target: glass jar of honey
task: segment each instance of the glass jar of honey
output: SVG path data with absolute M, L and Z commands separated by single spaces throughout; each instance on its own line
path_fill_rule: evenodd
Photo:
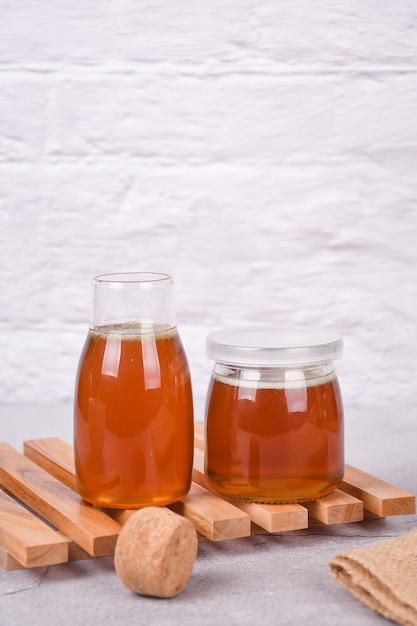
M 224 328 L 209 335 L 206 342 L 207 356 L 215 362 L 206 400 L 205 429 L 205 471 L 208 482 L 218 493 L 232 498 L 263 503 L 278 503 L 301 502 L 317 499 L 333 491 L 342 480 L 344 472 L 344 436 L 342 399 L 333 361 L 342 355 L 342 338 L 330 331 L 300 326 L 280 327 L 255 327 Z

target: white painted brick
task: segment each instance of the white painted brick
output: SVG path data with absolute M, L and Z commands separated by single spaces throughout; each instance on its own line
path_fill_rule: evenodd
M 35 159 L 40 157 L 46 144 L 46 113 L 47 105 L 46 82 L 30 76 L 25 76 L 23 80 L 20 76 L 0 74 L 0 162 L 4 160 L 20 160 Z
M 314 4 L 314 11 L 307 0 L 293 0 L 253 2 L 249 0 L 214 0 L 204 3 L 185 0 L 178 6 L 166 0 L 150 4 L 133 0 L 120 0 L 104 4 L 98 0 L 87 3 L 77 0 L 70 3 L 3 2 L 1 8 L 0 63 L 23 64 L 34 63 L 63 65 L 67 63 L 94 64 L 130 63 L 139 64 L 154 63 L 162 60 L 171 63 L 202 64 L 208 68 L 227 67 L 232 70 L 237 62 L 255 69 L 264 62 L 288 64 L 292 67 L 322 63 L 338 67 L 355 63 L 416 63 L 417 55 L 415 3 L 411 0 L 400 0 L 396 3 L 376 4 L 354 0 L 348 3 L 338 0 L 320 0 Z
M 105 82 L 101 77 L 54 84 L 49 105 L 50 119 L 48 153 L 55 155 L 105 155 L 124 154 L 145 158 L 151 157 L 202 160 L 254 160 L 286 160 L 299 151 L 307 156 L 327 149 L 334 141 L 323 122 L 334 115 L 333 98 L 334 86 L 330 79 L 255 77 L 244 76 L 202 79 L 194 76 L 158 77 L 148 75 L 136 77 L 110 76 Z
M 79 0 L 71 3 L 57 3 L 48 6 L 36 1 L 32 4 L 10 3 L 3 8 L 3 22 L 5 26 L 5 34 L 0 49 L 1 58 L 10 63 L 27 61 L 29 53 L 32 62 L 51 63 L 103 63 L 123 60 L 144 63 L 165 59 L 169 61 L 190 63 L 205 62 L 212 57 L 230 55 L 229 47 L 233 49 L 233 41 L 245 33 L 248 40 L 252 22 L 246 20 L 252 4 L 249 0 L 236 1 L 225 3 L 220 0 L 215 0 L 205 5 L 186 0 L 181 4 L 181 9 L 169 2 L 158 2 L 151 4 L 129 0 L 109 3 L 105 6 L 98 0 L 86 4 Z
M 22 77 L 22 82 L 6 77 L 1 98 L 6 115 L 0 124 L 0 156 L 11 159 L 39 158 L 43 154 L 55 159 L 67 156 L 87 157 L 117 155 L 141 158 L 234 161 L 248 161 L 257 163 L 310 162 L 318 159 L 371 157 L 381 162 L 417 157 L 417 93 L 415 76 L 388 73 L 381 75 L 348 75 L 336 79 L 332 76 L 240 76 L 204 79 L 200 77 L 110 76 L 93 75 L 89 78 L 51 80 L 47 88 L 44 78 Z M 18 106 L 13 103 L 17 96 Z
M 403 1 L 381 5 L 373 3 L 364 3 L 359 0 L 344 2 L 328 0 L 317 2 L 313 6 L 303 0 L 296 0 L 292 2 L 259 2 L 254 7 L 253 16 L 254 25 L 257 35 L 255 46 L 258 52 L 278 63 L 284 59 L 296 68 L 300 65 L 313 65 L 318 62 L 333 66 L 336 71 L 342 67 L 358 64 L 365 65 L 416 63 L 417 57 L 417 43 L 415 35 L 417 24 L 415 7 L 412 1 Z

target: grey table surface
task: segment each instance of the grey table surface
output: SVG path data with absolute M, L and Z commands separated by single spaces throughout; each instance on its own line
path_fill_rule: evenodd
M 408 515 L 350 524 L 313 527 L 307 530 L 270 535 L 261 535 L 219 542 L 201 542 L 192 576 L 183 592 L 175 598 L 163 600 L 135 595 L 122 585 L 115 572 L 112 557 L 103 557 L 47 567 L 6 572 L 0 568 L 0 626 L 12 626 L 57 624 L 61 626 L 95 624 L 216 625 L 272 624 L 295 625 L 307 621 L 311 625 L 329 626 L 376 625 L 390 622 L 366 607 L 332 578 L 328 564 L 335 554 L 403 535 L 417 526 L 417 515 Z M 346 462 L 413 493 L 417 494 L 417 417 L 415 408 L 376 407 L 371 410 L 345 406 L 346 420 Z M 24 439 L 58 436 L 72 444 L 72 410 L 70 406 L 27 406 L 1 405 L 0 410 L 0 439 L 21 450 Z M 197 405 L 196 418 L 202 419 L 202 411 Z

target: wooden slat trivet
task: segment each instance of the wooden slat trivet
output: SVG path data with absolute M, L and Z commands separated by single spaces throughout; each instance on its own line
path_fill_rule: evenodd
M 120 529 L 120 525 L 102 512 L 82 501 L 80 497 L 68 487 L 6 443 L 0 443 L 0 485 L 30 507 L 73 540 L 92 556 L 101 556 L 113 554 L 118 534 Z
M 233 501 L 233 507 L 240 507 L 249 514 L 252 520 L 269 532 L 276 532 L 307 528 L 307 510 L 312 518 L 325 524 L 348 523 L 363 520 L 363 506 L 374 516 L 379 517 L 390 515 L 412 514 L 415 510 L 415 496 L 348 465 L 347 464 L 345 478 L 339 489 L 319 500 L 301 505 L 262 505 Z M 72 448 L 60 440 L 52 438 L 48 440 L 38 440 L 25 443 L 25 454 L 35 459 L 38 449 L 40 457 L 44 456 L 41 466 L 54 468 L 52 473 L 74 488 L 75 482 Z M 204 474 L 202 450 L 204 446 L 203 423 L 195 422 L 195 436 L 196 446 L 193 479 L 207 490 L 208 486 Z M 215 540 L 216 535 L 214 531 L 206 532 L 203 525 L 200 531 L 208 538 Z M 189 510 L 190 519 L 195 521 L 200 515 Z M 219 533 L 218 538 L 231 538 L 233 537 Z M 237 536 L 247 536 L 247 531 Z
M 212 541 L 247 536 L 253 534 L 291 530 L 308 527 L 308 515 L 313 525 L 317 519 L 325 524 L 344 523 L 361 520 L 364 506 L 366 517 L 380 518 L 389 515 L 403 515 L 415 513 L 415 496 L 350 466 L 346 466 L 345 478 L 339 489 L 319 500 L 301 505 L 267 505 L 223 499 L 208 489 L 203 467 L 204 429 L 202 422 L 196 422 L 194 480 L 203 486 L 193 483 L 189 494 L 182 502 L 170 505 L 172 509 L 189 518 L 201 534 Z M 48 438 L 24 442 L 25 457 L 6 444 L 0 444 L 0 484 L 58 528 L 60 505 L 71 501 L 69 520 L 60 526 L 68 536 L 76 511 L 84 510 L 89 512 L 81 527 L 72 532 L 73 542 L 64 536 L 69 548 L 68 561 L 90 556 L 80 547 L 83 542 L 86 547 L 84 522 L 91 533 L 90 515 L 99 514 L 106 527 L 111 523 L 116 532 L 104 552 L 112 555 L 120 526 L 134 511 L 99 510 L 83 502 L 77 494 L 72 446 L 57 438 Z M 0 565 L 8 571 L 23 566 L 5 548 L 3 539 L 0 546 Z M 103 543 L 100 550 L 94 550 L 94 555 L 103 554 Z M 37 566 L 36 557 L 32 562 L 32 566 Z M 0 501 L 0 514 L 4 510 Z

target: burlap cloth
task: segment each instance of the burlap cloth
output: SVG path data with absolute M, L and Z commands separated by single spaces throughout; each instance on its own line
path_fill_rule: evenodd
M 417 528 L 401 537 L 336 555 L 329 563 L 330 568 L 335 579 L 343 585 L 364 603 L 387 618 L 406 626 L 417 626 Z

